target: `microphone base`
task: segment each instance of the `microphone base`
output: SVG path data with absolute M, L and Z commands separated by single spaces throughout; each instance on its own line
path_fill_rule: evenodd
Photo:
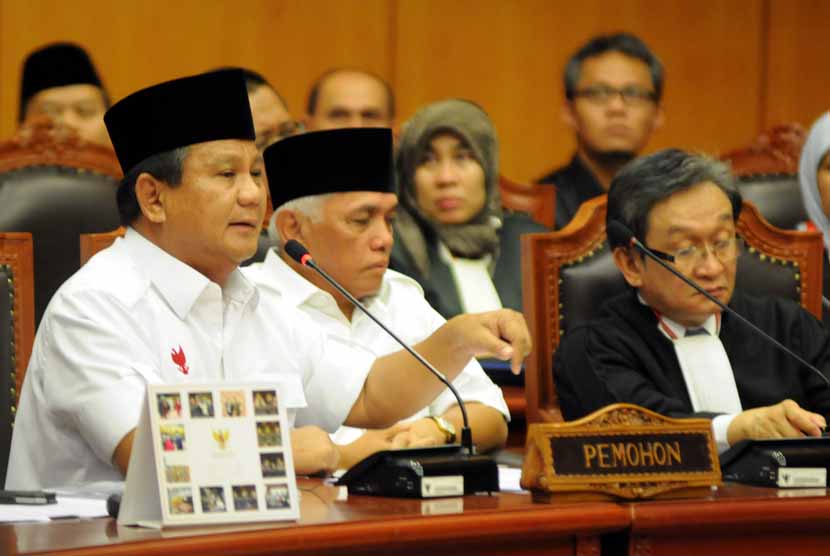
M 762 486 L 776 487 L 807 486 L 827 488 L 827 476 L 830 471 L 830 437 L 805 437 L 801 438 L 768 440 L 745 440 L 737 443 L 719 457 L 724 480 Z
M 357 463 L 342 476 L 336 484 L 347 486 L 349 494 L 415 498 L 429 498 L 499 491 L 498 467 L 493 459 L 483 455 L 471 455 L 459 445 L 449 445 L 432 448 L 394 450 L 378 452 Z

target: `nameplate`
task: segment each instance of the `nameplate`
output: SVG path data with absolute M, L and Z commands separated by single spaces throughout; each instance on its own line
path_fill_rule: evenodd
M 291 451 L 289 426 L 280 385 L 273 383 L 225 383 L 148 385 L 146 398 L 135 434 L 124 492 L 118 518 L 118 524 L 154 527 L 280 520 L 296 520 L 299 515 L 298 495 Z
M 721 484 L 721 474 L 710 419 L 671 419 L 632 404 L 616 404 L 602 409 L 580 420 L 563 423 L 529 424 L 526 455 L 522 473 L 521 486 L 532 491 L 537 500 L 546 500 L 558 494 L 584 493 L 626 499 L 650 498 L 670 492 L 716 486 Z

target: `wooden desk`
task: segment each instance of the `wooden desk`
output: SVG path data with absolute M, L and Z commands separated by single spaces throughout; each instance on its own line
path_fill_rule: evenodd
M 735 485 L 728 485 L 706 499 L 693 499 L 634 503 L 630 505 L 632 522 L 628 554 L 635 556 L 658 556 L 664 554 L 706 554 L 710 556 L 727 555 L 824 555 L 830 553 L 830 499 L 826 490 L 776 489 Z
M 23 554 L 51 553 L 64 554 L 150 555 L 227 554 L 508 554 L 572 554 L 599 555 L 601 534 L 626 530 L 630 521 L 628 508 L 612 503 L 533 504 L 528 494 L 502 494 L 430 501 L 365 497 L 352 497 L 347 501 L 335 501 L 335 488 L 302 480 L 301 520 L 297 523 L 277 522 L 265 525 L 178 529 L 160 531 L 121 527 L 109 519 L 41 524 L 0 525 L 0 553 Z M 454 512 L 440 515 L 421 515 L 441 511 Z
M 219 554 L 429 554 L 600 555 L 600 537 L 613 532 L 631 556 L 658 556 L 663 554 L 752 555 L 827 554 L 830 550 L 830 498 L 826 491 L 780 490 L 730 485 L 705 498 L 626 503 L 574 503 L 532 504 L 529 495 L 504 493 L 498 495 L 429 501 L 359 497 L 336 502 L 334 488 L 312 481 L 302 480 L 301 521 L 239 526 L 153 530 L 120 527 L 111 519 L 0 526 L 0 554 L 120 555 Z

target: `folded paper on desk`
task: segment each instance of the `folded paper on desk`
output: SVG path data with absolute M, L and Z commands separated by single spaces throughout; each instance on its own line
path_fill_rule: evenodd
M 84 498 L 63 496 L 58 494 L 56 504 L 34 505 L 0 504 L 0 522 L 46 522 L 53 519 L 70 518 L 86 518 L 107 517 L 106 501 L 99 498 Z

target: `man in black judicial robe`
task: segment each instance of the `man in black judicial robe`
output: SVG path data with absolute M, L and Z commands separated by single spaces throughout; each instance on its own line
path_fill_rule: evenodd
M 567 420 L 581 417 L 605 405 L 618 402 L 633 403 L 672 417 L 702 416 L 711 418 L 720 449 L 744 438 L 773 438 L 820 434 L 830 407 L 830 390 L 821 377 L 767 341 L 735 317 L 726 313 L 650 259 L 609 237 L 615 261 L 632 290 L 605 302 L 600 318 L 567 332 L 554 359 L 554 373 L 563 414 Z M 632 162 L 617 175 L 610 188 L 607 219 L 621 221 L 645 244 L 665 257 L 674 257 L 673 266 L 812 364 L 830 376 L 830 332 L 814 317 L 790 300 L 752 297 L 734 290 L 738 246 L 734 229 L 742 201 L 727 170 L 720 162 L 676 150 L 665 150 Z M 699 335 L 706 327 L 722 344 L 737 392 L 739 411 L 727 411 L 714 407 L 696 408 L 679 357 L 689 357 L 677 348 L 677 337 Z M 698 397 L 707 398 L 706 388 L 721 388 L 716 380 L 709 382 L 704 368 Z

